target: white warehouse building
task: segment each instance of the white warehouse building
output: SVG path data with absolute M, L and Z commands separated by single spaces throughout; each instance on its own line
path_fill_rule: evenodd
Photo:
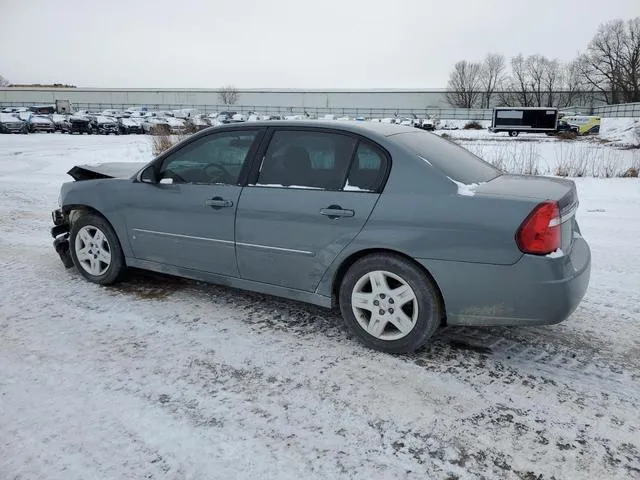
M 295 89 L 239 89 L 234 109 L 249 110 L 277 109 L 299 111 L 306 109 L 318 111 L 363 110 L 373 110 L 423 111 L 428 108 L 449 108 L 444 90 L 409 90 L 387 89 L 361 90 L 327 89 L 323 90 Z M 0 89 L 0 105 L 16 105 L 49 104 L 59 100 L 69 100 L 74 106 L 101 105 L 105 108 L 126 108 L 130 106 L 145 106 L 162 109 L 185 107 L 207 107 L 206 110 L 214 110 L 222 105 L 219 89 L 117 89 L 95 88 L 31 88 L 12 87 Z
M 222 110 L 232 110 L 244 113 L 252 111 L 262 114 L 307 114 L 316 116 L 326 114 L 349 115 L 359 115 L 367 117 L 387 117 L 397 115 L 415 114 L 420 118 L 430 113 L 445 118 L 476 119 L 491 119 L 491 109 L 464 109 L 452 108 L 447 101 L 446 89 L 238 89 L 236 102 L 232 106 L 223 104 L 220 89 L 166 89 L 62 88 L 8 87 L 0 89 L 0 106 L 29 106 L 39 104 L 54 104 L 57 100 L 70 101 L 72 109 L 98 111 L 106 109 L 124 110 L 130 107 L 136 108 L 145 107 L 152 110 L 169 110 L 187 108 L 194 108 L 203 113 L 218 112 Z M 589 111 L 597 104 L 592 94 L 585 93 L 578 101 Z

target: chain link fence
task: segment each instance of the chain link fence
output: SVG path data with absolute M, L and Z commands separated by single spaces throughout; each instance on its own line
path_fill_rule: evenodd
M 592 112 L 594 115 L 598 115 L 602 117 L 636 117 L 640 118 L 640 102 L 632 103 L 609 105 L 594 107 Z
M 184 104 L 151 104 L 139 105 L 108 103 L 75 103 L 71 105 L 75 111 L 82 110 L 87 110 L 91 112 L 100 112 L 104 110 L 112 110 L 123 111 L 129 109 L 137 110 L 164 111 L 191 109 L 203 114 L 207 114 L 230 111 L 247 115 L 253 113 L 261 115 L 288 116 L 304 116 L 312 118 L 324 118 L 329 115 L 337 118 L 342 117 L 382 118 L 405 117 L 413 117 L 422 118 L 433 116 L 443 119 L 474 120 L 491 120 L 493 109 L 475 109 L 431 107 L 406 109 L 380 108 L 343 108 L 321 107 L 270 106 L 250 105 L 216 105 L 206 104 L 202 105 Z M 590 114 L 605 117 L 640 117 L 640 103 L 630 103 L 626 104 L 609 105 L 590 108 L 581 107 L 577 110 L 586 115 Z M 1 107 L 29 107 L 34 103 L 22 102 L 4 102 Z
M 375 118 L 410 117 L 424 118 L 428 116 L 436 116 L 440 118 L 467 120 L 491 120 L 492 109 L 470 109 L 433 107 L 406 109 L 378 108 L 348 108 L 314 107 L 267 106 L 253 105 L 220 105 L 164 104 L 150 104 L 140 105 L 105 103 L 73 103 L 72 107 L 74 111 L 85 110 L 92 112 L 100 112 L 106 110 L 123 111 L 129 109 L 135 110 L 166 111 L 192 109 L 199 113 L 208 114 L 229 111 L 245 114 L 255 113 L 260 115 L 295 116 L 306 116 L 314 118 L 322 118 L 328 115 L 339 117 L 345 116 L 352 117 Z M 5 102 L 1 107 L 29 107 L 34 103 L 22 102 Z

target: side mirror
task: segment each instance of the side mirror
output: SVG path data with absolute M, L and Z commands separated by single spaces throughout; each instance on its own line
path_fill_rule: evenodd
M 141 174 L 140 178 L 141 182 L 146 183 L 150 183 L 154 184 L 158 183 L 157 178 L 154 167 L 150 166 L 150 167 L 146 168 Z

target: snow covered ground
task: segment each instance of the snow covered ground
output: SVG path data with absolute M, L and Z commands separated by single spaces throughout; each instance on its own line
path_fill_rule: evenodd
M 640 119 L 628 118 L 613 119 L 603 118 L 600 135 L 580 137 L 572 140 L 563 140 L 543 134 L 523 134 L 516 138 L 511 138 L 505 133 L 493 133 L 487 130 L 437 130 L 436 134 L 445 135 L 484 159 L 511 173 L 537 173 L 543 175 L 553 175 L 560 174 L 578 177 L 591 176 L 608 178 L 621 175 L 631 168 L 640 169 L 640 127 Z M 459 126 L 464 126 L 464 121 L 457 120 Z M 483 122 L 485 127 L 490 122 Z
M 141 136 L 106 137 L 46 135 L 0 136 L 0 480 L 81 479 L 378 478 L 640 479 L 640 254 L 640 180 L 577 178 L 581 206 L 577 218 L 593 252 L 592 282 L 584 301 L 568 321 L 556 326 L 532 328 L 449 328 L 439 333 L 425 350 L 409 356 L 390 356 L 365 349 L 349 337 L 338 315 L 318 308 L 235 290 L 137 272 L 118 287 L 104 288 L 84 282 L 74 270 L 65 270 L 51 247 L 49 212 L 56 207 L 60 183 L 69 179 L 64 173 L 77 162 L 144 161 L 151 157 L 148 139 Z
M 598 136 L 581 137 L 576 140 L 579 142 L 598 142 L 611 143 L 620 146 L 640 145 L 640 119 L 636 118 L 602 118 L 601 123 L 601 130 Z M 465 140 L 489 140 L 514 142 L 515 139 L 510 138 L 506 132 L 496 133 L 492 133 L 486 129 L 491 125 L 491 121 L 484 120 L 477 122 L 484 128 L 480 130 L 464 130 L 464 127 L 470 120 L 441 120 L 441 130 L 436 131 L 439 134 L 445 133 L 456 139 Z M 544 134 L 523 134 L 516 140 L 523 141 L 555 141 L 555 139 Z M 456 128 L 456 130 L 448 130 L 452 128 Z

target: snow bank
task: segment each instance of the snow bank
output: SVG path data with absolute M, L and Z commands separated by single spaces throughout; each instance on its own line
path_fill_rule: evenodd
M 491 120 L 471 120 L 449 119 L 441 119 L 439 129 L 447 130 L 454 129 L 464 129 L 464 126 L 473 121 L 478 122 L 483 128 L 485 131 L 491 124 Z
M 600 138 L 622 145 L 640 145 L 640 119 L 636 118 L 603 118 L 601 121 Z

